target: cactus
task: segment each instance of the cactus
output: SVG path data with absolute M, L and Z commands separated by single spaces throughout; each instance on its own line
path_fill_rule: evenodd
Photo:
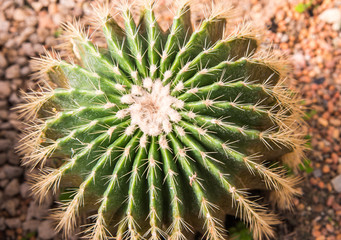
M 284 165 L 297 166 L 300 161 L 304 142 L 300 133 L 302 111 L 299 100 L 294 93 L 284 86 L 288 71 L 286 60 L 270 51 L 258 50 L 261 39 L 250 23 L 243 23 L 230 33 L 225 33 L 227 18 L 231 11 L 214 5 L 210 14 L 195 28 L 191 25 L 189 1 L 180 3 L 171 27 L 166 32 L 159 26 L 154 13 L 154 3 L 148 0 L 142 5 L 139 23 L 134 22 L 131 6 L 126 3 L 119 6 L 116 15 L 124 19 L 124 27 L 119 25 L 108 4 L 99 4 L 94 7 L 96 25 L 101 27 L 108 48 L 100 48 L 91 41 L 90 34 L 77 22 L 64 24 L 64 43 L 60 48 L 67 50 L 68 62 L 54 51 L 34 60 L 33 65 L 37 71 L 35 78 L 44 79 L 40 91 L 25 94 L 27 103 L 19 107 L 20 115 L 32 122 L 19 149 L 25 154 L 23 163 L 38 170 L 40 174 L 34 175 L 32 190 L 41 202 L 49 191 L 69 194 L 52 215 L 58 221 L 57 230 L 63 230 L 67 238 L 80 224 L 81 216 L 89 216 L 89 223 L 84 226 L 84 235 L 92 239 L 100 240 L 112 237 L 119 239 L 185 239 L 198 230 L 208 239 L 224 239 L 226 235 L 223 225 L 225 215 L 230 214 L 246 222 L 252 231 L 255 239 L 270 238 L 274 236 L 273 225 L 279 222 L 274 214 L 257 200 L 255 190 L 268 191 L 272 201 L 282 208 L 292 208 L 292 198 L 301 193 L 296 187 L 297 179 L 286 174 Z

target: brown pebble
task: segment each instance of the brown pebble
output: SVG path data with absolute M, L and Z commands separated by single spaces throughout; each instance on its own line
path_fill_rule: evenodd
M 340 130 L 339 129 L 335 129 L 333 132 L 333 137 L 335 140 L 339 139 L 340 134 Z
M 318 240 L 325 240 L 326 239 L 325 236 L 321 235 L 322 236 L 319 236 L 315 239 Z
M 325 161 L 325 163 L 329 164 L 333 163 L 333 160 L 331 158 L 327 158 Z
M 333 232 L 334 231 L 334 227 L 330 224 L 328 224 L 330 223 L 326 224 L 326 228 L 329 232 Z
M 10 94 L 11 92 L 10 83 L 6 81 L 0 81 L 0 99 L 2 99 L 7 98 Z
M 13 65 L 7 68 L 6 71 L 5 76 L 6 74 L 6 78 L 10 79 L 19 78 L 20 76 L 20 66 L 16 64 L 17 65 Z
M 326 204 L 328 205 L 326 206 L 332 206 L 334 202 L 335 198 L 336 197 L 332 195 L 330 196 L 329 196 Z
M 318 186 L 320 189 L 324 189 L 325 187 L 325 186 L 324 182 L 320 181 L 318 184 Z
M 312 235 L 315 237 L 319 237 L 321 234 L 321 232 L 317 229 L 314 228 L 312 232 Z
M 327 120 L 323 118 L 319 118 L 318 120 L 319 124 L 320 124 L 325 127 L 328 126 L 328 121 Z
M 317 182 L 316 178 L 310 178 L 310 181 L 311 185 L 314 185 L 312 186 L 317 185 L 318 182 Z
M 324 165 L 322 169 L 322 172 L 325 173 L 325 174 L 330 172 L 330 168 L 329 165 Z
M 303 211 L 305 209 L 305 205 L 302 203 L 300 203 L 297 207 L 297 208 L 299 211 Z

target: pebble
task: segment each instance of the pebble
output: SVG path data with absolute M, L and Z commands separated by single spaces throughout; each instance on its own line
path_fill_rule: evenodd
M 76 4 L 74 0 L 60 0 L 60 4 L 64 7 L 68 8 L 72 8 L 75 7 L 75 3 Z
M 324 165 L 322 169 L 322 172 L 325 174 L 330 172 L 330 168 L 329 165 Z
M 28 66 L 24 66 L 26 67 L 21 68 L 20 73 L 22 76 L 25 76 L 30 74 L 31 72 L 31 68 Z
M 9 79 L 19 78 L 20 76 L 20 66 L 16 64 L 17 65 L 13 65 L 7 68 L 5 74 L 6 78 Z
M 320 178 L 322 176 L 322 172 L 321 169 L 317 168 L 319 169 L 315 169 L 313 172 L 314 177 L 316 178 Z
M 10 22 L 8 21 L 1 21 L 0 28 L 0 32 L 4 32 L 2 33 L 8 32 L 10 26 Z M 5 35 L 6 34 L 2 35 L 5 36 Z
M 56 236 L 56 232 L 55 232 L 53 227 L 51 227 L 52 223 L 50 220 L 45 220 L 40 223 L 38 227 L 38 237 L 42 239 L 50 239 Z
M 341 174 L 332 179 L 331 184 L 332 182 L 333 187 L 335 190 L 336 191 L 339 193 L 341 193 Z
M 327 120 L 323 118 L 319 118 L 318 121 L 322 126 L 327 127 L 328 125 L 328 121 Z
M 46 30 L 53 28 L 54 24 L 53 25 L 52 17 L 45 11 L 41 11 L 40 13 L 39 11 L 38 26 L 38 35 L 40 35 L 40 32 Z M 45 36 L 42 37 L 44 37 L 43 41 L 49 35 L 49 31 L 47 31 Z
M 16 216 L 16 211 L 19 204 L 19 199 L 17 198 L 12 199 L 14 198 L 8 200 L 3 204 L 3 208 L 13 217 Z
M 4 99 L 8 97 L 11 93 L 10 83 L 6 81 L 0 81 L 0 99 Z
M 326 205 L 327 203 L 327 206 L 331 207 L 333 205 L 335 198 L 336 197 L 332 195 L 330 196 L 329 196 Z
M 0 96 L 0 109 L 6 109 L 7 111 L 8 107 L 7 100 L 2 100 Z M 1 124 L 0 127 L 1 129 Z
M 22 167 L 18 167 L 9 165 L 5 165 L 3 168 L 4 172 L 5 170 L 6 176 L 9 180 L 10 179 L 16 178 L 21 176 L 23 173 L 23 169 Z
M 5 68 L 7 65 L 7 61 L 3 53 L 1 51 L 0 54 L 0 68 Z
M 295 68 L 302 68 L 306 67 L 306 61 L 304 55 L 301 53 L 295 53 L 292 57 L 293 62 L 294 60 L 294 64 Z
M 7 131 L 3 131 L 2 134 L 6 138 L 11 141 L 15 141 L 17 136 L 17 132 L 13 131 L 14 130 L 11 130 Z M 18 115 L 15 113 L 10 111 L 8 117 L 10 119 L 12 119 L 13 116 L 14 118 L 15 116 L 16 120 Z M 13 150 L 11 146 L 10 150 Z
M 30 3 L 33 9 L 37 12 L 38 12 L 42 9 L 43 5 L 41 2 L 32 2 Z
M 8 162 L 11 164 L 15 166 L 20 166 L 20 160 L 19 156 L 15 153 L 13 149 L 12 149 L 8 152 L 7 156 L 8 160 Z M 20 168 L 22 169 L 21 166 Z
M 5 188 L 8 184 L 9 183 L 9 179 L 4 179 L 0 181 L 0 186 L 1 188 Z
M 0 110 L 0 119 L 7 120 L 8 115 L 8 111 L 6 110 Z
M 8 150 L 11 146 L 11 141 L 7 139 L 0 139 L 0 151 L 4 151 Z
M 341 10 L 337 8 L 332 8 L 324 11 L 318 16 L 321 20 L 331 24 L 333 24 L 333 30 L 337 31 L 341 29 Z
M 18 57 L 17 62 L 20 66 L 21 67 L 27 65 L 27 61 L 28 62 L 26 57 Z M 19 79 L 15 79 L 12 81 L 17 80 Z M 20 78 L 19 80 L 21 80 Z
M 35 218 L 36 219 L 40 219 L 46 216 L 47 215 L 50 204 L 45 204 L 45 203 L 40 205 L 36 202 L 35 201 L 31 201 L 29 206 L 27 210 L 26 220 L 30 220 Z
M 16 8 L 13 14 L 13 19 L 17 21 L 24 21 L 26 17 L 26 14 L 24 10 L 20 8 Z
M 9 184 L 5 187 L 4 194 L 7 196 L 12 197 L 19 193 L 20 191 L 20 185 L 18 179 L 14 179 L 9 182 Z
M 334 130 L 332 134 L 333 138 L 336 140 L 338 140 L 340 135 L 340 130 L 338 129 L 334 129 Z
M 12 48 L 16 47 L 16 43 L 15 39 L 8 39 L 5 44 L 5 47 L 9 49 L 14 49 Z M 8 60 L 10 63 L 13 62 L 11 58 L 12 57 L 11 54 L 12 53 L 16 54 L 16 51 L 13 51 L 9 50 L 9 53 L 7 55 Z
M 16 229 L 21 227 L 21 222 L 20 218 L 6 218 L 5 220 L 5 224 L 11 229 Z
M 16 5 L 20 7 L 21 9 L 24 5 L 24 1 L 26 0 L 15 0 Z
M 40 221 L 38 220 L 27 220 L 29 221 L 25 221 L 23 224 L 23 230 L 29 232 L 36 232 L 38 229 L 39 224 L 40 226 Z
M 29 197 L 31 193 L 30 186 L 27 182 L 24 182 L 24 183 L 20 185 L 20 194 L 22 197 L 23 198 L 27 198 Z
M 0 168 L 0 180 L 2 180 L 6 178 L 6 174 L 3 169 L 4 168 Z
M 15 39 L 15 41 L 18 46 L 20 45 L 29 38 L 31 34 L 32 34 L 36 31 L 35 28 L 31 27 L 29 27 L 25 28 L 20 34 L 19 37 Z
M 27 25 L 29 27 L 33 27 L 35 28 L 38 23 L 38 19 L 37 16 L 33 15 L 29 16 L 25 19 L 26 26 Z M 33 34 L 32 33 L 29 37 L 29 39 L 30 39 Z
M 14 92 L 10 95 L 9 100 L 9 101 L 14 105 L 21 102 L 21 100 L 18 96 L 18 93 Z
M 32 43 L 26 42 L 24 43 L 23 43 L 21 48 L 26 55 L 29 56 L 33 56 L 35 52 L 34 51 Z

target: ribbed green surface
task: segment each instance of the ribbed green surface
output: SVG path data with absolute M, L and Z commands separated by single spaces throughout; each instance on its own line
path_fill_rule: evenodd
M 272 165 L 281 166 L 280 158 L 283 154 L 294 151 L 297 145 L 290 143 L 290 128 L 295 116 L 295 108 L 286 103 L 291 94 L 277 90 L 282 71 L 263 58 L 252 57 L 258 48 L 257 36 L 239 31 L 229 37 L 222 36 L 222 29 L 226 23 L 222 16 L 216 15 L 207 19 L 193 32 L 190 22 L 189 4 L 184 4 L 175 15 L 173 25 L 167 33 L 163 32 L 156 21 L 151 4 L 147 4 L 141 14 L 141 21 L 136 25 L 129 9 L 122 7 L 121 17 L 125 20 L 123 31 L 109 15 L 102 27 L 108 46 L 108 55 L 101 53 L 91 41 L 76 34 L 71 35 L 73 49 L 80 65 L 60 61 L 46 70 L 49 79 L 60 87 L 53 90 L 39 110 L 39 115 L 44 121 L 39 149 L 51 149 L 44 157 L 62 159 L 59 167 L 40 177 L 33 189 L 40 195 L 61 183 L 61 189 L 74 189 L 74 193 L 57 214 L 60 229 L 64 229 L 67 235 L 76 226 L 79 211 L 94 216 L 87 232 L 92 239 L 104 239 L 108 236 L 128 239 L 169 237 L 179 239 L 192 233 L 188 230 L 204 232 L 210 240 L 225 238 L 222 222 L 225 213 L 237 215 L 250 224 L 256 238 L 273 235 L 270 225 L 276 222 L 272 214 L 267 214 L 267 210 L 249 199 L 245 191 L 255 189 L 278 191 L 279 199 L 289 205 L 292 196 L 299 192 L 292 187 L 293 181 Z M 152 94 L 153 88 L 146 86 L 149 80 L 154 87 L 157 81 L 161 81 L 164 87 L 159 91 L 167 91 L 180 106 L 172 106 L 169 115 L 170 131 L 164 127 L 156 134 L 146 134 L 134 121 L 130 103 L 122 100 L 122 96 L 138 98 L 140 95 L 129 95 L 141 85 L 145 95 Z M 36 163 L 43 157 L 36 156 Z M 172 116 L 181 118 L 172 120 Z

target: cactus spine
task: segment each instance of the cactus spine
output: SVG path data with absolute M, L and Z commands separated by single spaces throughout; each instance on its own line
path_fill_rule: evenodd
M 222 225 L 225 213 L 237 216 L 247 223 L 253 231 L 256 240 L 275 236 L 271 225 L 278 223 L 275 215 L 254 200 L 250 190 L 258 189 L 271 191 L 279 207 L 290 208 L 292 197 L 300 193 L 295 187 L 296 179 L 287 176 L 282 166 L 288 162 L 293 166 L 298 165 L 304 142 L 298 130 L 301 125 L 299 100 L 282 84 L 287 74 L 284 60 L 272 54 L 258 51 L 260 39 L 249 23 L 241 25 L 228 35 L 224 33 L 228 11 L 218 11 L 219 7 L 213 7 L 212 13 L 194 30 L 190 20 L 190 3 L 184 2 L 180 5 L 169 30 L 163 31 L 154 16 L 154 5 L 150 0 L 143 4 L 139 23 L 135 23 L 128 4 L 121 4 L 118 9 L 119 16 L 124 19 L 124 27 L 119 26 L 106 4 L 95 7 L 97 25 L 101 25 L 108 49 L 101 49 L 92 43 L 89 36 L 77 22 L 64 24 L 66 43 L 62 46 L 72 52 L 74 57 L 71 62 L 66 62 L 54 52 L 46 52 L 46 56 L 34 60 L 37 77 L 47 79 L 41 92 L 26 94 L 27 103 L 19 108 L 23 117 L 33 120 L 20 149 L 25 154 L 24 163 L 41 170 L 32 189 L 39 199 L 43 200 L 49 190 L 73 191 L 71 195 L 54 214 L 58 222 L 57 229 L 63 230 L 67 237 L 79 224 L 80 212 L 91 216 L 91 224 L 85 226 L 85 233 L 90 239 L 100 240 L 112 237 L 119 239 L 184 239 L 194 231 L 200 231 L 209 239 L 224 239 L 226 234 Z

